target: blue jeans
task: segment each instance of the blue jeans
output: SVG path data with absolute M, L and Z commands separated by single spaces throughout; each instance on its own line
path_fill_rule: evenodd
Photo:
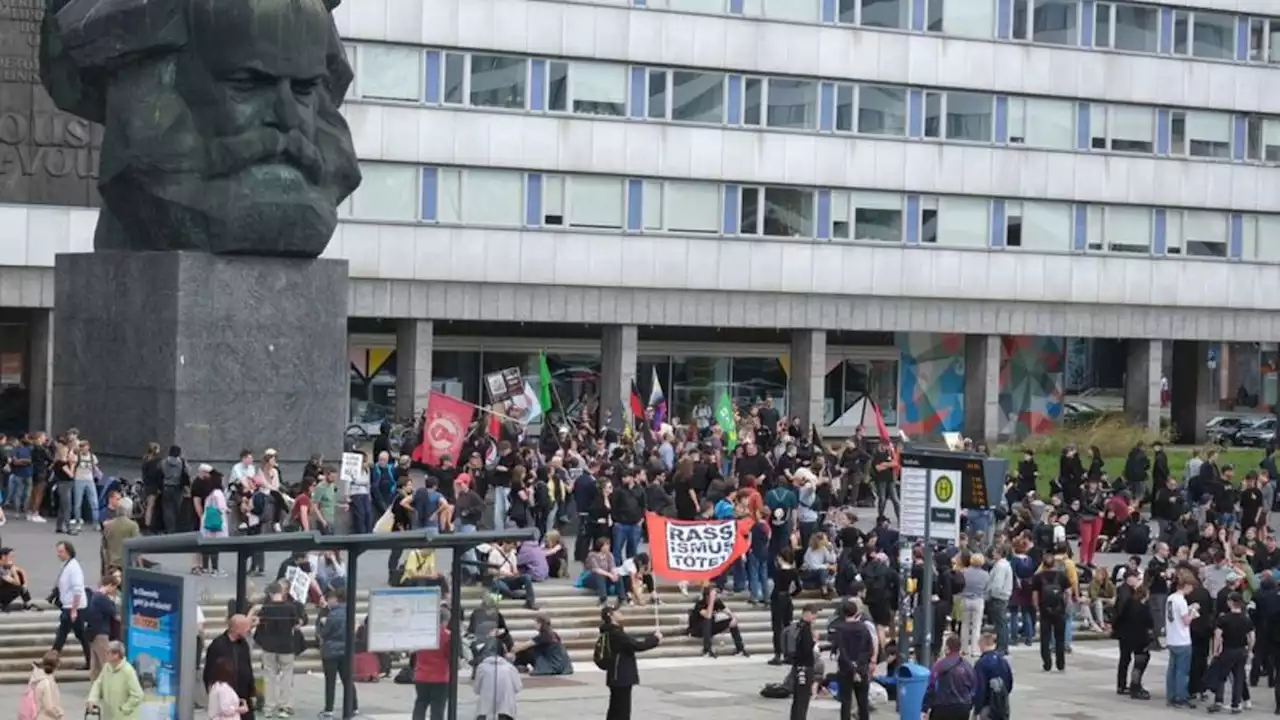
M 758 557 L 750 552 L 746 559 L 747 577 L 750 599 L 759 602 L 764 602 L 769 593 L 769 581 L 768 577 L 769 563 L 769 557 Z
M 830 579 L 830 572 L 824 567 L 819 569 L 806 569 L 801 571 L 801 578 L 802 584 L 806 587 L 816 586 L 818 589 L 826 588 Z
M 594 591 L 601 605 L 605 603 L 611 591 L 621 604 L 626 598 L 625 585 L 621 579 L 616 582 L 596 573 L 590 573 L 584 580 L 583 584 L 584 588 Z
M 621 565 L 625 558 L 634 557 L 638 551 L 642 536 L 641 526 L 637 524 L 615 524 L 613 528 L 612 549 L 615 565 Z
M 10 504 L 19 513 L 25 512 L 27 507 L 32 486 L 32 480 L 31 476 L 23 477 L 17 474 L 13 474 L 9 476 L 8 485 L 8 489 L 5 497 L 5 501 Z
M 1184 646 L 1168 646 L 1168 663 L 1166 671 L 1165 688 L 1166 701 L 1171 702 L 1186 702 L 1189 698 L 1188 690 L 1192 653 L 1192 645 Z
M 374 521 L 372 514 L 372 501 L 370 495 L 366 494 L 351 495 L 349 499 L 351 533 L 356 534 L 367 534 L 372 532 Z
M 734 561 L 729 570 L 714 579 L 714 583 L 718 590 L 724 590 L 728 578 L 732 577 L 732 588 L 733 592 L 740 592 L 747 587 L 747 578 L 745 564 L 742 558 Z
M 1035 625 L 1034 616 L 1029 607 L 1009 606 L 1009 624 L 1013 642 L 1021 639 L 1026 645 L 1030 645 L 1035 634 Z
M 83 516 L 83 509 L 86 495 L 89 500 L 91 512 L 87 522 L 96 522 L 98 511 L 98 498 L 95 484 L 93 480 L 74 479 L 73 484 L 73 495 L 71 511 L 71 517 L 82 522 L 87 521 Z
M 505 530 L 506 526 L 508 509 L 508 497 L 509 489 L 506 487 L 494 487 L 494 530 Z
M 534 584 L 531 577 L 525 573 L 517 576 L 511 576 L 493 579 L 491 589 L 506 599 L 516 598 L 516 593 L 523 591 L 526 608 L 533 609 L 536 601 L 535 596 Z
M 474 581 L 479 575 L 479 569 L 473 564 L 476 560 L 476 553 L 474 548 L 468 548 L 463 554 L 462 558 L 463 562 L 462 570 L 465 578 Z M 477 532 L 476 525 L 461 523 L 455 526 L 455 532 L 461 534 L 471 534 Z

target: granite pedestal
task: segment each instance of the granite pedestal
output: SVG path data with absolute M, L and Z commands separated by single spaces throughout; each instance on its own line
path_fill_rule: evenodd
M 276 448 L 282 461 L 303 461 L 313 452 L 337 458 L 348 413 L 347 306 L 348 269 L 346 261 L 212 255 L 207 253 L 110 251 L 56 256 L 53 385 L 55 431 L 77 426 L 99 454 L 138 457 L 148 442 L 181 445 L 188 460 L 234 461 L 242 448 Z

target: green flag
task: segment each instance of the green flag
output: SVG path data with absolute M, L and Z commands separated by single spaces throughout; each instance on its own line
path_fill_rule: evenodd
M 538 397 L 544 413 L 549 412 L 552 406 L 552 377 L 549 369 L 545 352 L 539 352 L 539 382 Z
M 733 451 L 737 445 L 736 419 L 732 403 L 726 390 L 720 397 L 717 403 L 715 414 L 717 424 L 722 429 L 725 441 L 725 447 L 727 451 Z

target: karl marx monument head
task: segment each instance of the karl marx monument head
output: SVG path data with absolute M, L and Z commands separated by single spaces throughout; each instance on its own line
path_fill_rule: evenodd
M 338 111 L 353 75 L 330 13 L 338 0 L 46 0 L 41 49 L 41 78 L 58 108 L 105 126 L 98 185 L 104 202 L 94 241 L 98 250 L 184 250 L 228 254 L 315 257 L 324 251 L 337 223 L 336 207 L 358 186 L 360 177 L 347 123 Z

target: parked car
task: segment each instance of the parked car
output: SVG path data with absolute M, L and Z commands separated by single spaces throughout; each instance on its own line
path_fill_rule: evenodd
M 1237 439 L 1239 432 L 1251 427 L 1267 418 L 1255 416 L 1216 416 L 1206 423 L 1206 433 L 1210 442 L 1226 446 L 1238 444 Z
M 1261 420 L 1250 426 L 1241 428 L 1235 435 L 1234 443 L 1241 446 L 1254 447 L 1263 447 L 1274 441 L 1276 434 L 1277 422 L 1274 417 Z
M 1068 401 L 1063 403 L 1062 410 L 1062 421 L 1065 425 L 1073 427 L 1087 426 L 1101 421 L 1108 418 L 1108 412 L 1089 403 L 1078 401 Z

